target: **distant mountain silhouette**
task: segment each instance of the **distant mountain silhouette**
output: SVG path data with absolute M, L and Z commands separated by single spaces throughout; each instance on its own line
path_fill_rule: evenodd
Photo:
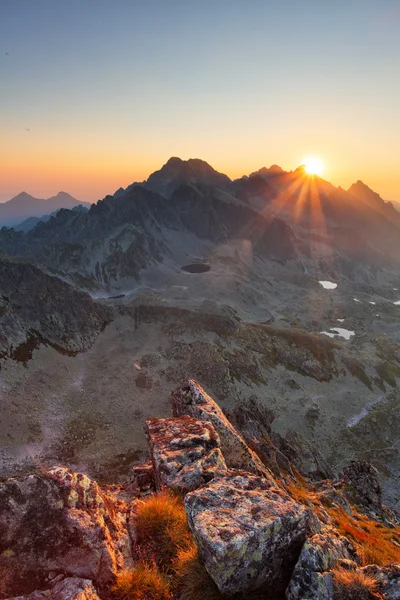
M 49 214 L 44 215 L 41 217 L 29 217 L 22 222 L 13 226 L 13 228 L 17 231 L 27 232 L 34 228 L 38 223 L 42 222 L 46 222 L 52 217 L 56 216 L 58 210 L 57 210 Z M 71 209 L 72 211 L 84 213 L 88 212 L 88 208 L 80 204 L 75 206 Z
M 20 223 L 24 220 L 30 217 L 41 217 L 44 215 L 49 214 L 61 208 L 67 208 L 71 209 L 79 205 L 90 207 L 90 203 L 82 202 L 73 197 L 69 194 L 65 192 L 60 192 L 55 196 L 45 199 L 38 199 L 25 192 L 22 192 L 5 203 L 0 203 L 0 226 L 12 226 Z

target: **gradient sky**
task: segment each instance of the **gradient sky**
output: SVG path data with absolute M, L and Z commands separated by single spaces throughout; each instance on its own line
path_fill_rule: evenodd
M 275 162 L 288 170 L 296 168 L 307 154 L 322 156 L 326 165 L 325 178 L 346 188 L 360 178 L 387 199 L 400 200 L 400 4 L 398 0 L 0 0 L 0 200 L 5 201 L 23 190 L 40 197 L 50 196 L 62 189 L 83 200 L 94 201 L 134 181 L 142 180 L 173 156 L 202 158 L 234 178 Z

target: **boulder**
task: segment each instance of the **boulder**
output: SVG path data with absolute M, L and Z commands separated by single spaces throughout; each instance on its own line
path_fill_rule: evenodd
M 222 594 L 227 597 L 261 588 L 267 593 L 283 591 L 287 586 L 292 571 L 308 533 L 311 510 L 295 502 L 282 490 L 272 486 L 267 479 L 239 471 L 229 471 L 227 476 L 215 479 L 205 486 L 186 495 L 185 505 L 189 526 L 194 536 L 202 562 Z
M 224 458 L 219 447 L 220 440 L 218 435 L 211 423 L 200 421 L 188 416 L 161 419 L 151 418 L 146 421 L 146 430 L 154 471 L 154 478 L 156 489 L 160 490 L 164 487 L 185 491 L 193 490 L 211 480 L 216 473 L 223 474 L 227 469 Z
M 369 463 L 365 461 L 353 461 L 343 470 L 343 482 L 347 493 L 351 501 L 369 510 L 371 510 L 379 514 L 382 512 L 382 494 L 380 485 L 378 479 L 378 471 Z
M 0 485 L 0 573 L 6 574 L 2 582 L 8 595 L 25 594 L 44 587 L 49 574 L 63 574 L 92 580 L 97 587 L 101 587 L 113 581 L 117 568 L 129 565 L 129 537 L 127 532 L 125 515 L 117 512 L 112 499 L 102 493 L 98 485 L 85 475 L 61 467 L 19 478 L 11 478 Z
M 26 596 L 22 596 L 16 597 L 10 600 L 100 600 L 94 587 L 91 581 L 86 579 L 77 578 L 67 578 L 57 582 L 51 587 L 53 588 L 43 591 L 36 591 Z
M 333 597 L 333 581 L 331 576 L 327 577 L 327 572 L 335 567 L 338 560 L 345 559 L 352 561 L 358 558 L 355 550 L 352 544 L 344 537 L 340 536 L 331 530 L 327 530 L 315 535 L 305 542 L 294 570 L 288 587 L 286 591 L 286 596 L 287 600 L 328 600 Z
M 221 409 L 217 404 L 194 379 L 186 379 L 183 384 L 172 392 L 173 413 L 175 416 L 188 415 L 200 420 L 210 422 L 214 426 L 220 437 L 221 443 L 221 449 L 228 467 L 242 470 L 266 477 L 272 483 L 276 484 L 270 471 L 266 468 L 258 457 L 248 446 L 242 437 L 224 415 Z

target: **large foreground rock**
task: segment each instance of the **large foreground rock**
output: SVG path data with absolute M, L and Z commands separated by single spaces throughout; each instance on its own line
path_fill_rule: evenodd
M 245 592 L 262 587 L 267 594 L 283 591 L 286 587 L 302 546 L 307 536 L 311 511 L 302 505 L 296 503 L 280 489 L 273 487 L 266 479 L 242 472 L 229 472 L 229 476 L 216 479 L 204 487 L 186 495 L 185 504 L 189 525 L 197 544 L 201 560 L 222 594 L 230 597 L 239 592 Z
M 220 408 L 216 403 L 194 379 L 187 379 L 183 384 L 172 392 L 173 412 L 174 416 L 188 415 L 203 421 L 211 422 L 220 436 L 221 442 L 221 449 L 226 462 L 227 466 L 231 468 L 241 469 L 267 478 L 273 483 L 274 481 L 271 473 L 267 470 L 258 457 L 247 445 L 244 440 L 225 416 Z
M 328 600 L 333 598 L 333 580 L 332 575 L 326 572 L 335 567 L 338 560 L 343 559 L 354 561 L 358 559 L 355 549 L 347 539 L 330 530 L 329 531 L 318 533 L 305 542 L 294 570 L 288 587 L 286 591 L 286 596 L 287 600 Z
M 161 419 L 151 418 L 146 421 L 146 430 L 154 471 L 155 489 L 160 490 L 164 487 L 186 491 L 195 489 L 211 480 L 217 473 L 222 474 L 226 472 L 227 468 L 220 449 L 220 439 L 213 426 L 209 423 L 200 421 L 188 416 Z
M 100 600 L 94 587 L 91 581 L 86 579 L 77 578 L 67 578 L 56 582 L 50 589 L 43 591 L 36 591 L 26 596 L 20 596 L 10 600 Z
M 113 501 L 102 493 L 98 485 L 83 474 L 74 473 L 64 468 L 56 468 L 44 473 L 31 475 L 18 479 L 10 479 L 0 485 L 0 573 L 6 574 L 2 583 L 8 596 L 27 593 L 44 588 L 49 574 L 63 574 L 92 580 L 99 588 L 112 582 L 118 567 L 123 567 L 129 554 L 125 515 L 116 512 Z

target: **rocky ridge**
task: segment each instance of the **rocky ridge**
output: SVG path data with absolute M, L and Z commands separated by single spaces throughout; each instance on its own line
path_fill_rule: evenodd
M 312 482 L 299 475 L 295 467 L 278 469 L 263 456 L 263 472 L 258 472 L 258 460 L 215 403 L 195 380 L 186 380 L 172 395 L 174 410 L 181 415 L 163 419 L 150 418 L 146 424 L 152 465 L 136 466 L 129 485 L 100 487 L 86 476 L 61 467 L 3 481 L 0 485 L 0 590 L 2 598 L 72 600 L 114 599 L 113 584 L 124 569 L 134 569 L 138 556 L 138 540 L 135 515 L 144 498 L 150 493 L 170 487 L 183 495 L 187 518 L 202 565 L 219 598 L 310 600 L 340 600 L 351 597 L 340 586 L 340 573 L 374 582 L 367 598 L 394 600 L 400 598 L 400 533 L 398 516 L 381 505 L 377 473 L 366 463 L 351 463 L 341 479 Z M 386 555 L 375 564 L 365 531 L 379 531 L 381 551 L 385 545 Z M 237 448 L 240 468 L 232 468 Z M 170 598 L 181 598 L 179 587 Z M 148 595 L 137 598 L 156 599 L 162 597 Z
M 24 362 L 30 358 L 34 349 L 41 343 L 50 345 L 62 352 L 72 354 L 90 347 L 99 333 L 111 319 L 110 311 L 105 307 L 95 303 L 88 294 L 77 290 L 60 279 L 50 276 L 27 262 L 0 258 L 0 358 L 9 357 Z

